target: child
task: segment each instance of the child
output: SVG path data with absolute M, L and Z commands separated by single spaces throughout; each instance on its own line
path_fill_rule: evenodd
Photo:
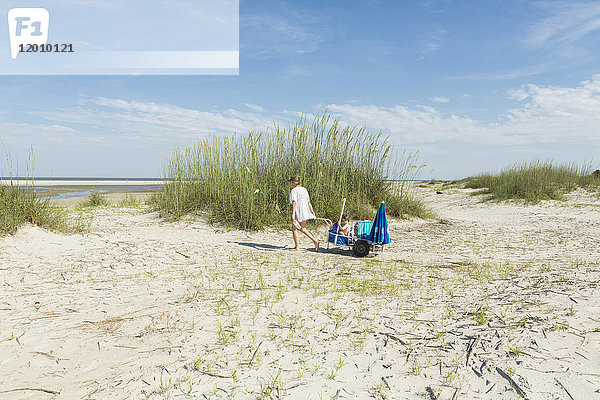
M 345 213 L 342 217 L 341 222 L 340 221 L 339 233 L 340 233 L 347 236 L 348 235 L 350 231 L 349 216 L 346 214 Z

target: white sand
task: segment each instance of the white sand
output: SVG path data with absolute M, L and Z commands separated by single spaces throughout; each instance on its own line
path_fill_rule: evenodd
M 391 222 L 392 243 L 382 255 L 358 259 L 343 251 L 316 253 L 307 249 L 296 254 L 285 249 L 291 242 L 291 233 L 269 231 L 254 233 L 226 230 L 202 221 L 163 222 L 154 214 L 132 209 L 105 208 L 93 211 L 93 232 L 85 235 L 60 235 L 30 226 L 0 240 L 0 399 L 228 398 L 245 399 L 267 398 L 506 399 L 520 399 L 519 390 L 529 399 L 600 399 L 600 197 L 580 192 L 573 194 L 568 202 L 548 202 L 535 206 L 481 203 L 465 190 L 451 189 L 437 196 L 434 189 L 417 189 L 441 219 Z M 507 376 L 521 389 L 512 388 Z

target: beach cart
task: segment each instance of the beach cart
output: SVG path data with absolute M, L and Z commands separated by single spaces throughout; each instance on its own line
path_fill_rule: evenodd
M 323 219 L 328 225 L 327 249 L 331 246 L 351 249 L 354 255 L 358 257 L 366 257 L 371 251 L 377 254 L 383 252 L 385 245 L 390 243 L 387 219 L 385 211 L 385 205 L 383 201 L 381 203 L 374 220 L 360 221 L 350 221 L 350 229 L 347 235 L 340 232 L 340 225 L 345 206 L 346 200 L 344 197 L 339 220 L 336 224 L 332 224 L 332 220 Z

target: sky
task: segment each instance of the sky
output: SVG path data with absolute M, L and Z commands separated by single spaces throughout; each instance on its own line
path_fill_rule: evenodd
M 303 115 L 310 117 L 327 112 L 344 123 L 366 127 L 371 132 L 382 132 L 399 151 L 417 152 L 424 166 L 418 178 L 455 179 L 498 170 L 513 163 L 534 160 L 598 164 L 600 149 L 600 2 L 501 0 L 473 1 L 447 0 L 415 1 L 384 0 L 336 1 L 239 0 L 239 76 L 0 76 L 0 141 L 22 172 L 33 147 L 35 176 L 63 177 L 161 177 L 163 158 L 177 146 L 185 146 L 203 137 L 269 129 L 275 122 L 287 127 Z M 151 26 L 160 23 L 161 13 L 146 13 L 139 16 Z M 8 162 L 5 155 L 3 165 L 5 175 Z

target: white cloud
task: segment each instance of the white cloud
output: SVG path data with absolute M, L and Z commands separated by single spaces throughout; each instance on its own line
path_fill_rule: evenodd
M 34 143 L 56 142 L 57 144 L 66 143 L 72 140 L 76 130 L 71 127 L 63 125 L 53 124 L 18 123 L 12 122 L 0 122 L 0 130 L 2 133 L 2 141 L 28 146 Z
M 456 79 L 470 80 L 475 79 L 498 80 L 511 80 L 546 73 L 561 68 L 561 63 L 557 61 L 551 61 L 553 62 L 548 62 L 500 72 L 489 72 L 463 75 L 454 77 Z
M 321 44 L 325 39 L 323 33 L 323 25 L 317 22 L 314 15 L 289 13 L 277 14 L 264 14 L 245 15 L 241 22 L 241 30 L 248 39 L 242 43 L 241 50 L 244 54 L 257 57 L 267 58 L 285 55 L 311 53 L 319 50 Z
M 264 108 L 258 105 L 250 103 L 244 103 L 244 107 L 245 106 L 250 109 L 257 112 L 263 112 L 264 110 Z
M 479 120 L 467 115 L 443 112 L 435 107 L 424 105 L 416 106 L 397 105 L 387 106 L 359 104 L 355 102 L 320 105 L 314 109 L 319 113 L 326 109 L 335 117 L 353 125 L 365 126 L 372 131 L 380 130 L 401 145 L 423 145 L 451 141 L 485 146 L 504 145 L 525 146 L 558 143 L 600 145 L 600 74 L 574 87 L 545 86 L 529 84 L 510 91 L 508 95 L 516 102 L 516 106 L 500 115 L 494 120 Z M 131 144 L 138 146 L 157 144 L 182 145 L 203 136 L 239 133 L 268 129 L 277 121 L 285 126 L 292 124 L 302 115 L 311 120 L 314 115 L 293 110 L 282 110 L 277 113 L 268 113 L 259 105 L 247 103 L 242 110 L 233 109 L 205 111 L 166 104 L 106 98 L 84 100 L 77 108 L 51 110 L 31 113 L 48 121 L 42 124 L 30 125 L 3 123 L 0 128 L 13 138 L 26 131 L 30 143 L 49 142 L 60 137 L 62 143 L 97 143 L 110 145 Z M 431 100 L 442 102 L 448 100 L 440 96 Z
M 430 98 L 431 101 L 441 103 L 449 103 L 450 99 L 446 97 L 436 97 L 438 96 Z
M 519 102 L 518 107 L 509 110 L 495 121 L 483 121 L 455 114 L 445 114 L 434 108 L 422 106 L 414 108 L 399 105 L 387 107 L 373 105 L 331 104 L 327 106 L 328 110 L 341 119 L 355 125 L 365 125 L 373 130 L 381 130 L 386 134 L 390 134 L 396 143 L 429 143 L 450 140 L 485 145 L 522 145 L 552 143 L 572 144 L 579 143 L 594 145 L 600 145 L 600 74 L 576 87 L 571 88 L 531 85 L 525 85 L 508 93 L 510 97 Z
M 425 31 L 420 33 L 416 39 L 416 43 L 418 55 L 417 60 L 423 60 L 435 56 L 439 51 L 448 33 L 445 29 L 439 28 L 432 31 Z
M 331 104 L 326 107 L 332 114 L 353 125 L 365 125 L 371 130 L 381 130 L 385 135 L 389 134 L 399 143 L 421 143 L 434 142 L 442 140 L 472 140 L 472 132 L 477 130 L 478 122 L 469 118 L 455 115 L 446 116 L 431 107 L 410 108 L 406 106 L 399 105 L 388 107 L 372 105 Z
M 433 56 L 438 52 L 440 48 L 440 44 L 439 41 L 434 40 L 430 40 L 423 43 L 423 44 L 420 50 L 421 55 L 419 59 L 420 60 L 422 60 Z
M 600 3 L 595 2 L 569 2 L 537 3 L 553 11 L 553 15 L 545 19 L 533 26 L 530 34 L 526 39 L 527 44 L 534 47 L 542 47 L 550 45 L 573 42 L 580 39 L 594 31 L 600 29 Z
M 186 144 L 198 138 L 213 135 L 244 133 L 254 130 L 267 128 L 273 126 L 273 117 L 264 115 L 262 107 L 249 103 L 244 105 L 251 111 L 243 111 L 232 109 L 220 111 L 205 111 L 151 102 L 141 102 L 108 98 L 97 98 L 84 101 L 75 108 L 53 110 L 30 113 L 61 125 L 77 127 L 71 130 L 78 133 L 78 142 L 83 141 L 112 144 L 133 142 L 137 145 L 154 143 L 171 144 Z M 291 121 L 290 116 L 280 115 L 277 120 L 283 122 Z

